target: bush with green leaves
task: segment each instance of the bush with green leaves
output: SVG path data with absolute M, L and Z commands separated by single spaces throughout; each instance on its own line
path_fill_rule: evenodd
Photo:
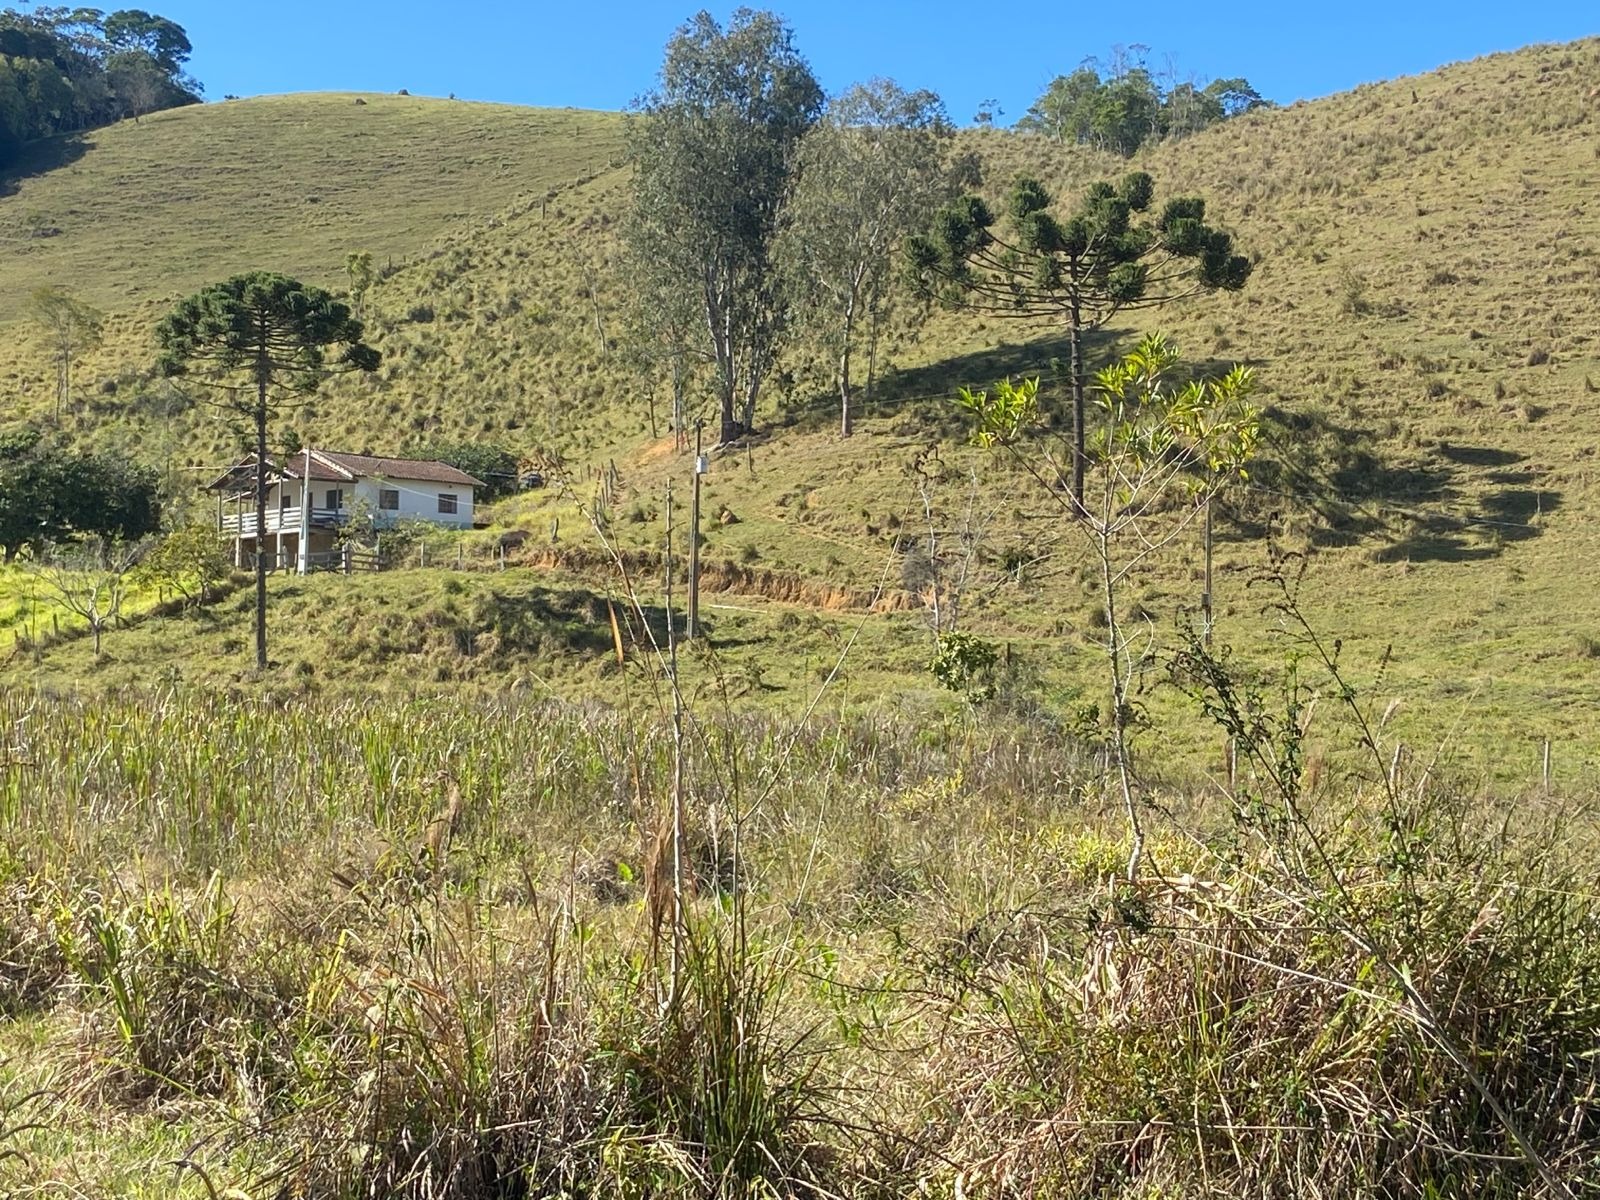
M 138 582 L 161 590 L 174 592 L 188 604 L 207 604 L 233 573 L 234 567 L 228 556 L 226 544 L 216 529 L 210 524 L 192 523 L 172 531 L 143 556 L 134 573 Z
M 966 697 L 968 702 L 977 705 L 994 698 L 997 688 L 995 674 L 999 656 L 994 644 L 972 634 L 963 632 L 940 633 L 937 650 L 929 665 L 930 672 L 943 688 Z
M 25 548 L 40 553 L 45 545 L 93 537 L 113 541 L 135 541 L 158 530 L 161 510 L 157 473 L 118 456 L 70 452 L 43 438 L 37 429 L 20 429 L 0 436 L 0 545 L 9 563 Z
M 475 477 L 484 485 L 475 492 L 475 501 L 486 503 L 516 492 L 519 486 L 519 457 L 504 446 L 492 443 L 463 441 L 428 444 L 412 452 L 415 458 L 442 462 Z

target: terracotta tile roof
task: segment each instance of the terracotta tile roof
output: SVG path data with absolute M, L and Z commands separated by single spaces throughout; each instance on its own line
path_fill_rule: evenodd
M 310 456 L 309 478 L 314 481 L 348 482 L 361 478 L 377 478 L 422 481 L 460 486 L 483 487 L 483 482 L 450 465 L 436 461 L 351 454 L 312 449 Z M 240 460 L 207 486 L 211 490 L 252 486 L 255 458 L 253 454 Z M 267 461 L 271 476 L 299 479 L 305 474 L 306 454 L 302 452 L 289 457 L 281 468 L 272 458 Z
M 313 450 L 312 478 L 319 478 L 318 470 L 325 464 L 345 472 L 343 476 L 327 476 L 351 478 L 374 477 L 417 480 L 465 486 L 484 486 L 482 481 L 450 465 L 436 461 L 372 456 Z M 305 459 L 302 455 L 298 460 L 302 465 Z

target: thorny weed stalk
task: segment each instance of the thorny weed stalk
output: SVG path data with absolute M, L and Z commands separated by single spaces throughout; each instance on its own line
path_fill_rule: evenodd
M 1080 505 L 1066 485 L 1067 472 L 1041 431 L 1037 379 L 997 384 L 993 394 L 962 389 L 957 400 L 975 421 L 973 439 L 979 446 L 1007 451 L 1061 509 L 1084 538 L 1098 573 L 1103 608 L 1110 753 L 1132 842 L 1125 875 L 1136 881 L 1146 845 L 1142 806 L 1129 737 L 1138 718 L 1133 697 L 1135 681 L 1154 664 L 1158 648 L 1153 623 L 1125 610 L 1124 595 L 1137 571 L 1193 528 L 1205 515 L 1213 497 L 1234 480 L 1244 478 L 1259 437 L 1261 413 L 1250 401 L 1255 385 L 1251 371 L 1238 365 L 1221 378 L 1187 378 L 1176 347 L 1159 334 L 1150 334 L 1128 354 L 1095 374 L 1093 398 L 1099 421 L 1086 440 L 1093 480 Z

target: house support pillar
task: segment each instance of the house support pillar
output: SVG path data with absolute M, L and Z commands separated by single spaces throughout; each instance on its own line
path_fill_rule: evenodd
M 309 553 L 311 522 L 311 489 L 310 485 L 311 463 L 311 448 L 305 447 L 300 502 L 300 515 L 297 560 L 297 573 L 303 576 L 308 573 L 310 560 Z

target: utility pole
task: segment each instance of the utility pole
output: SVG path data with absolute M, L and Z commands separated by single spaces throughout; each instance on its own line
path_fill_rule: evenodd
M 665 590 L 666 630 L 672 702 L 673 764 L 671 804 L 672 835 L 671 840 L 672 862 L 671 892 L 672 904 L 672 938 L 670 968 L 670 991 L 664 1009 L 676 1004 L 680 991 L 685 945 L 683 847 L 685 779 L 684 743 L 684 705 L 679 681 L 677 643 L 672 612 L 673 540 L 673 488 L 669 477 L 665 494 L 666 537 L 665 544 Z
M 707 469 L 707 463 L 702 451 L 703 419 L 697 419 L 695 426 L 695 451 L 691 505 L 691 519 L 686 638 L 692 641 L 699 634 L 699 608 L 700 574 L 699 569 L 700 535 L 701 480 Z
M 673 595 L 673 490 L 670 478 L 665 490 L 665 527 L 664 579 L 666 620 L 666 634 L 668 643 L 670 668 L 675 681 L 676 678 L 676 639 L 672 609 Z

